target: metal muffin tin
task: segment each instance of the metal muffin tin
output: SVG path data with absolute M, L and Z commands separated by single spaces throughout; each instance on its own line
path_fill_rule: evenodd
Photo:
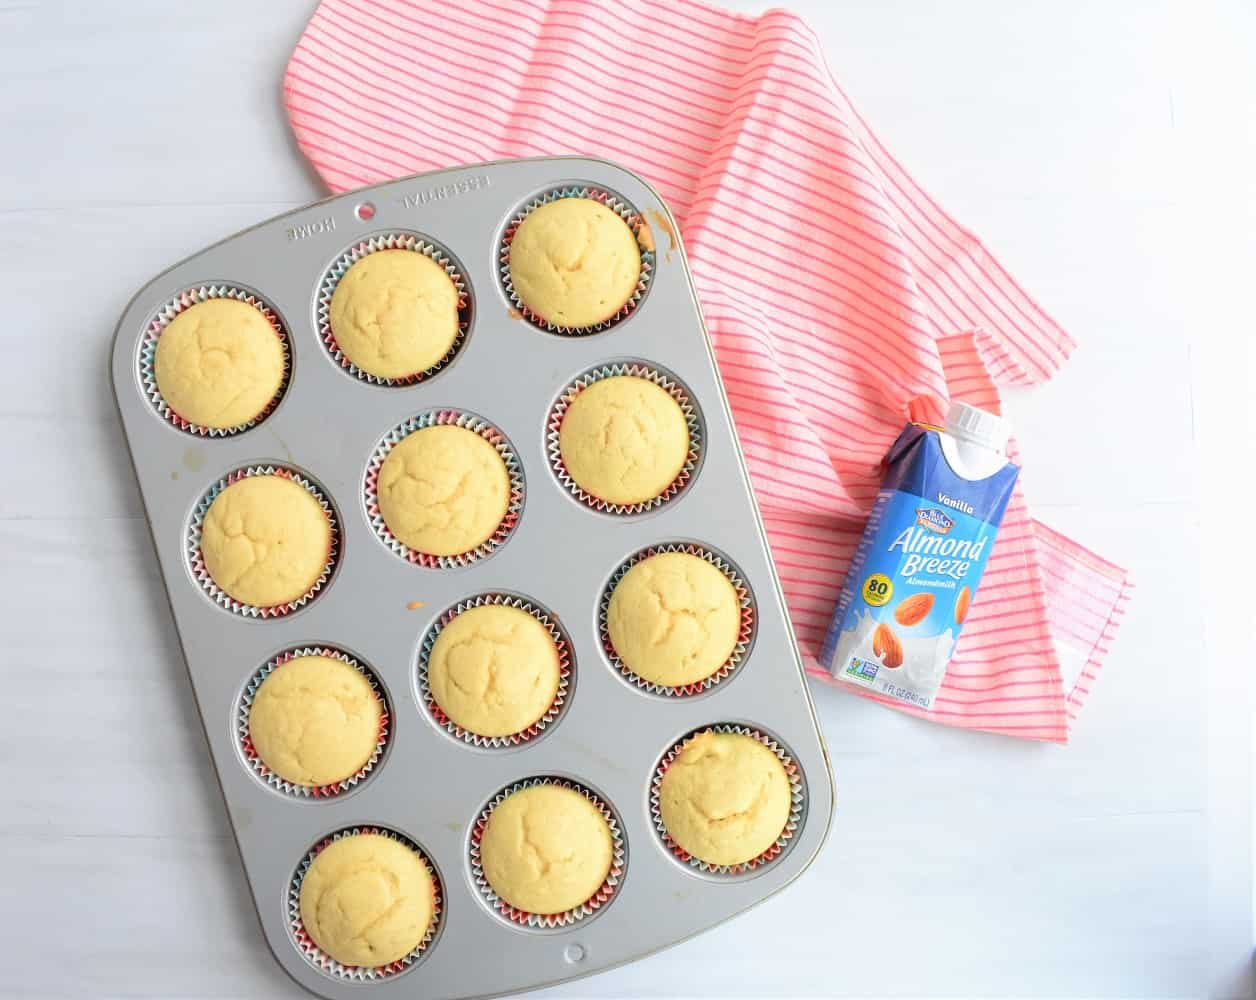
M 777 892 L 809 866 L 826 836 L 833 810 L 833 782 L 797 649 L 675 223 L 658 194 L 642 178 L 604 160 L 560 157 L 484 164 L 419 175 L 338 196 L 264 222 L 178 263 L 136 294 L 118 324 L 112 358 L 112 382 L 198 707 L 265 938 L 281 967 L 313 993 L 330 998 L 485 997 L 571 980 L 641 957 L 712 927 Z M 416 414 L 446 407 L 482 416 L 506 434 L 522 466 L 526 487 L 521 518 L 507 541 L 491 555 L 454 569 L 416 566 L 389 550 L 367 520 L 363 480 L 373 449 L 389 431 Z M 488 592 L 532 598 L 556 617 L 571 644 L 573 671 L 565 710 L 538 738 L 504 748 L 479 747 L 450 735 L 421 705 L 416 674 L 424 637 L 446 608 Z M 558 480 L 547 453 L 547 417 L 562 390 L 587 370 L 616 362 L 646 362 L 680 379 L 700 411 L 704 447 L 691 482 L 668 503 L 636 516 L 619 516 L 583 506 Z M 416 232 L 452 254 L 470 285 L 472 319 L 461 351 L 434 376 L 402 388 L 369 384 L 341 368 L 318 337 L 318 293 L 324 275 L 344 252 L 372 234 Z M 430 945 L 404 972 L 359 982 L 323 971 L 301 954 L 290 926 L 287 899 L 294 874 L 312 847 L 333 833 L 353 827 L 387 827 L 420 846 L 439 876 L 443 895 L 439 927 Z M 695 542 L 735 568 L 753 596 L 755 631 L 743 662 L 724 681 L 690 696 L 668 697 L 634 684 L 611 665 L 599 639 L 599 604 L 611 576 L 641 548 Z M 470 845 L 476 819 L 500 790 L 543 775 L 569 779 L 602 796 L 620 822 L 626 857 L 619 889 L 594 915 L 551 930 L 514 924 L 493 910 L 473 882 Z M 340 518 L 340 558 L 330 581 L 301 608 L 277 618 L 246 618 L 215 604 L 194 579 L 184 541 L 196 505 L 214 483 L 238 469 L 273 465 L 295 469 L 326 491 Z M 519 208 L 548 190 L 582 185 L 609 191 L 642 213 L 655 243 L 652 278 L 638 307 L 605 330 L 580 337 L 544 332 L 509 306 L 498 258 L 505 227 Z M 294 797 L 262 779 L 241 753 L 238 726 L 241 697 L 259 669 L 285 650 L 324 645 L 341 649 L 371 669 L 385 689 L 391 713 L 387 746 L 371 773 L 334 797 Z M 650 791 L 656 767 L 675 743 L 696 729 L 722 723 L 755 730 L 784 746 L 801 771 L 805 795 L 796 832 L 773 860 L 736 876 L 704 871 L 671 855 L 651 820 Z M 285 394 L 265 420 L 241 432 L 215 438 L 171 424 L 145 395 L 142 377 L 145 333 L 166 305 L 187 289 L 218 286 L 254 292 L 273 308 L 288 332 L 293 364 Z

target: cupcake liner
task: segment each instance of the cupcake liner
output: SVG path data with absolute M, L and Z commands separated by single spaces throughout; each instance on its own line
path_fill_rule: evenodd
M 514 213 L 507 224 L 499 248 L 499 274 L 502 287 L 513 309 L 525 320 L 544 331 L 566 336 L 584 336 L 606 330 L 627 318 L 637 308 L 648 289 L 654 268 L 655 254 L 653 246 L 643 242 L 643 231 L 648 232 L 645 221 L 637 209 L 616 195 L 604 189 L 586 185 L 571 185 L 551 189 L 532 198 Z M 629 299 L 613 317 L 593 325 L 582 327 L 569 327 L 550 322 L 531 310 L 515 291 L 510 273 L 510 259 L 511 247 L 516 231 L 528 214 L 543 205 L 566 197 L 578 197 L 596 200 L 615 212 L 627 223 L 638 240 L 641 256 L 641 270 L 637 285 Z
M 425 636 L 419 654 L 417 673 L 417 683 L 420 700 L 434 720 L 448 733 L 469 745 L 481 748 L 500 749 L 519 746 L 539 737 L 558 719 L 567 703 L 572 672 L 572 651 L 570 641 L 549 612 L 536 603 L 513 595 L 501 593 L 487 593 L 462 601 L 445 611 Z M 502 737 L 486 737 L 467 730 L 449 719 L 434 698 L 428 683 L 428 661 L 439 634 L 455 618 L 467 610 L 486 605 L 510 606 L 525 611 L 544 626 L 553 640 L 559 656 L 559 684 L 553 702 L 542 717 L 524 730 Z
M 367 517 L 376 534 L 392 552 L 411 563 L 428 568 L 447 569 L 469 565 L 492 554 L 507 540 L 519 521 L 523 505 L 524 483 L 521 465 L 511 444 L 497 427 L 477 416 L 457 409 L 438 409 L 424 412 L 400 424 L 386 435 L 375 448 L 368 464 L 364 485 Z M 386 525 L 379 508 L 378 495 L 378 481 L 380 470 L 393 447 L 412 432 L 432 426 L 457 426 L 473 431 L 491 444 L 505 462 L 511 484 L 511 493 L 506 513 L 494 534 L 474 549 L 452 556 L 437 556 L 412 549 L 399 540 Z
M 143 393 L 159 416 L 179 430 L 201 437 L 224 438 L 242 433 L 261 423 L 275 408 L 286 392 L 290 383 L 292 363 L 292 349 L 288 333 L 274 308 L 257 294 L 241 287 L 225 284 L 207 284 L 186 289 L 161 307 L 145 329 L 141 339 L 138 360 L 139 377 Z M 212 428 L 193 423 L 172 410 L 158 388 L 155 371 L 155 357 L 159 338 L 174 319 L 189 308 L 209 300 L 221 298 L 233 299 L 252 306 L 261 312 L 271 326 L 280 342 L 283 355 L 283 370 L 280 384 L 273 397 L 260 412 L 247 422 L 228 428 Z
M 472 879 L 483 899 L 495 913 L 510 923 L 540 930 L 554 930 L 566 928 L 597 914 L 611 901 L 622 883 L 626 862 L 626 845 L 620 824 L 609 806 L 597 795 L 579 783 L 561 777 L 536 777 L 517 782 L 499 792 L 481 812 L 472 829 L 469 854 Z M 487 823 L 494 809 L 512 794 L 527 788 L 542 785 L 556 785 L 576 791 L 596 806 L 606 821 L 612 835 L 613 849 L 611 868 L 604 882 L 590 898 L 578 906 L 558 914 L 537 914 L 515 908 L 498 896 L 489 883 L 481 865 L 480 846 Z
M 334 798 L 354 788 L 366 779 L 382 758 L 390 733 L 391 714 L 387 698 L 378 679 L 371 670 L 345 651 L 329 646 L 309 646 L 289 649 L 272 658 L 251 677 L 240 698 L 236 715 L 237 742 L 246 763 L 256 776 L 270 787 L 292 798 L 304 800 Z M 294 783 L 278 775 L 265 764 L 254 747 L 249 728 L 250 711 L 261 684 L 281 665 L 303 656 L 324 656 L 344 662 L 366 678 L 381 704 L 382 710 L 375 749 L 365 764 L 352 775 L 335 783 L 321 786 L 307 786 Z
M 316 322 L 319 339 L 332 358 L 344 371 L 369 384 L 390 387 L 401 387 L 415 385 L 429 379 L 449 365 L 465 343 L 472 319 L 472 300 L 468 281 L 460 267 L 443 247 L 414 232 L 394 231 L 368 237 L 341 253 L 324 274 L 318 289 Z M 341 278 L 357 262 L 375 251 L 402 249 L 424 254 L 441 266 L 454 284 L 458 292 L 458 331 L 449 349 L 441 359 L 425 370 L 399 378 L 384 378 L 362 370 L 345 356 L 338 345 L 330 321 L 330 303 Z
M 606 656 L 623 677 L 645 692 L 671 698 L 694 696 L 709 690 L 733 674 L 745 660 L 753 638 L 756 622 L 756 610 L 749 587 L 740 572 L 729 562 L 714 552 L 697 544 L 677 542 L 651 546 L 637 552 L 617 568 L 603 592 L 598 609 L 598 627 L 600 640 Z M 731 582 L 738 596 L 740 619 L 738 637 L 732 653 L 723 665 L 708 677 L 687 685 L 667 686 L 650 681 L 633 672 L 620 658 L 609 637 L 608 610 L 615 588 L 632 567 L 650 556 L 671 552 L 680 552 L 699 557 L 721 571 Z
M 695 730 L 676 742 L 657 764 L 650 786 L 649 799 L 651 817 L 655 830 L 666 848 L 676 859 L 689 868 L 710 875 L 733 877 L 742 876 L 771 864 L 781 856 L 802 823 L 806 802 L 806 792 L 801 770 L 786 749 L 773 738 L 751 727 L 732 724 L 716 724 Z M 791 803 L 789 816 L 785 827 L 774 843 L 765 851 L 748 861 L 734 865 L 714 865 L 690 855 L 672 839 L 663 822 L 661 814 L 660 791 L 663 778 L 673 761 L 694 738 L 707 732 L 730 733 L 751 737 L 770 749 L 782 763 L 791 786 Z
M 324 838 L 307 853 L 295 871 L 287 892 L 287 915 L 290 934 L 302 956 L 319 971 L 332 978 L 352 982 L 374 982 L 395 977 L 407 971 L 424 956 L 439 932 L 443 914 L 443 884 L 427 853 L 408 837 L 388 828 L 362 826 L 343 829 Z M 360 834 L 376 834 L 385 836 L 409 847 L 419 855 L 432 878 L 434 895 L 432 918 L 423 940 L 412 950 L 400 959 L 386 965 L 374 967 L 344 965 L 323 951 L 313 940 L 304 927 L 300 914 L 300 890 L 305 875 L 313 861 L 322 850 L 341 838 Z
M 563 487 L 580 502 L 596 511 L 623 516 L 640 514 L 657 508 L 678 496 L 693 478 L 703 448 L 703 429 L 696 405 L 685 388 L 673 376 L 643 362 L 621 362 L 596 367 L 587 371 L 567 385 L 551 409 L 547 421 L 547 451 L 551 467 Z M 625 375 L 644 378 L 663 389 L 677 402 L 683 412 L 689 433 L 689 448 L 685 463 L 678 474 L 662 493 L 646 501 L 634 504 L 614 504 L 599 498 L 588 492 L 572 479 L 561 456 L 560 433 L 563 420 L 574 399 L 592 384 L 606 378 Z
M 193 576 L 204 592 L 221 608 L 247 618 L 271 619 L 285 616 L 303 607 L 319 593 L 331 577 L 339 558 L 340 544 L 340 523 L 335 510 L 322 488 L 292 469 L 274 464 L 240 468 L 214 484 L 202 497 L 194 509 L 186 532 L 185 545 L 189 566 Z M 280 605 L 261 607 L 245 604 L 228 595 L 211 577 L 205 565 L 201 544 L 204 521 L 210 506 L 220 493 L 235 482 L 257 475 L 275 475 L 297 483 L 315 498 L 329 519 L 331 534 L 328 556 L 323 570 L 312 586 L 298 599 Z

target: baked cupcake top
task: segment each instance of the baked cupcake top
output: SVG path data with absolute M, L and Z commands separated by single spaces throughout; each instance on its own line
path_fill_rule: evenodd
M 577 791 L 557 784 L 530 786 L 513 793 L 492 810 L 480 846 L 481 864 L 488 882 L 501 899 L 519 910 L 542 915 L 561 913 L 581 905 L 598 891 L 610 871 L 613 855 L 613 839 L 608 824 L 597 807 Z
M 201 534 L 201 546 L 206 570 L 217 585 L 237 602 L 257 607 L 272 607 L 298 600 L 318 581 L 330 557 L 332 532 L 330 519 L 314 496 L 296 482 L 280 476 L 267 474 L 241 478 L 222 491 L 212 502 L 206 514 Z
M 543 717 L 554 701 L 560 681 L 560 657 L 553 639 L 544 625 L 528 612 L 507 605 L 483 605 L 461 612 L 440 631 L 428 658 L 428 685 L 437 704 L 455 724 L 483 737 L 501 737 L 521 732 Z
M 281 388 L 284 371 L 284 352 L 280 337 L 265 315 L 258 308 L 232 298 L 213 298 L 193 305 L 178 314 L 158 337 L 154 361 L 154 375 L 159 393 L 174 413 L 193 424 L 213 429 L 228 429 L 247 424 L 265 410 Z
M 353 776 L 369 761 L 377 745 L 383 705 L 366 677 L 343 660 L 321 655 L 298 656 L 276 667 L 260 685 L 250 706 L 248 728 L 252 743 L 262 762 L 280 777 L 295 784 L 310 787 L 331 785 Z
M 510 476 L 504 459 L 488 441 L 469 429 L 450 425 L 439 425 L 416 430 L 394 446 L 383 463 L 378 478 L 378 499 L 381 517 L 394 536 L 414 551 L 437 556 L 451 556 L 469 552 L 493 536 L 508 510 L 510 498 Z
M 607 609 L 607 626 L 612 647 L 629 670 L 650 682 L 671 688 L 701 681 L 720 669 L 733 653 L 740 631 L 740 606 L 736 590 L 725 574 L 701 557 L 681 552 L 664 552 L 648 557 L 633 565 L 615 587 Z
M 354 263 L 337 283 L 328 312 L 332 332 L 342 353 L 361 370 L 381 378 L 398 379 L 419 374 L 439 362 L 451 348 L 459 332 L 458 289 L 444 268 L 423 253 L 402 248 L 372 252 Z
M 742 734 L 709 731 L 693 737 L 670 764 L 659 785 L 661 821 L 672 839 L 687 853 L 711 865 L 734 865 L 749 861 L 770 848 L 784 830 L 790 814 L 791 794 L 790 781 L 779 758 L 758 740 Z
M 300 917 L 307 932 L 320 949 L 344 965 L 378 967 L 399 960 L 422 943 L 434 915 L 434 887 L 432 877 L 420 856 L 410 847 L 381 834 L 353 834 L 332 842 L 314 858 L 302 881 L 299 898 Z
M 685 416 L 678 402 L 665 390 L 646 378 L 624 375 L 597 380 L 576 395 L 564 415 L 559 431 L 560 455 L 572 479 L 589 494 L 613 504 L 632 505 L 656 498 L 670 486 L 687 461 L 690 439 Z
M 598 201 L 581 197 L 564 197 L 542 205 L 528 213 L 518 227 L 510 244 L 509 269 L 513 289 L 525 306 L 551 324 L 572 328 L 591 327 L 614 316 L 632 297 L 641 273 L 641 250 L 630 226 L 617 214 Z

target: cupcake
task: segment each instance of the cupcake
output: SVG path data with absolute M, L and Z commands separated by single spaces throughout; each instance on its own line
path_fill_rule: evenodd
M 631 505 L 647 502 L 663 494 L 682 470 L 689 456 L 690 438 L 685 415 L 677 401 L 664 389 L 648 379 L 629 374 L 599 379 L 573 397 L 559 428 L 559 445 L 562 461 L 573 482 L 592 496 L 612 504 Z
M 442 628 L 433 645 L 427 663 L 427 682 L 433 699 L 451 721 L 471 733 L 488 738 L 502 737 L 521 732 L 543 718 L 553 704 L 560 684 L 560 655 L 550 632 L 536 617 L 518 608 L 499 604 L 486 604 L 463 611 Z
M 305 655 L 284 662 L 267 676 L 254 695 L 248 714 L 248 732 L 254 748 L 262 762 L 278 776 L 294 784 L 309 787 L 329 786 L 352 777 L 368 763 L 376 751 L 384 707 L 367 677 L 346 662 L 324 655 Z
M 351 266 L 337 284 L 330 303 L 329 318 L 332 334 L 342 354 L 361 370 L 383 379 L 401 379 L 414 376 L 437 364 L 449 351 L 459 334 L 459 290 L 444 268 L 428 256 L 413 250 L 391 249 L 369 253 Z
M 680 687 L 701 681 L 717 672 L 731 658 L 739 637 L 741 614 L 737 591 L 724 573 L 701 557 L 682 552 L 663 552 L 646 558 L 632 566 L 614 588 L 606 612 L 607 635 L 615 653 L 628 670 L 647 681 L 666 687 Z
M 486 880 L 494 892 L 509 906 L 528 913 L 547 915 L 564 913 L 585 903 L 598 892 L 611 870 L 615 844 L 608 823 L 596 805 L 574 789 L 555 784 L 540 784 L 519 789 L 497 805 L 489 816 L 480 845 L 480 861 Z
M 296 482 L 278 475 L 267 474 L 243 477 L 225 488 L 210 504 L 201 532 L 201 547 L 206 573 L 223 592 L 242 604 L 263 608 L 286 604 L 300 599 L 316 584 L 326 567 L 331 551 L 332 529 L 329 517 L 315 497 Z
M 471 551 L 492 537 L 507 513 L 511 491 L 510 476 L 505 462 L 494 446 L 474 431 L 452 425 L 435 425 L 414 431 L 394 446 L 380 468 L 377 487 L 379 512 L 388 530 L 402 543 L 417 552 L 435 556 L 453 556 Z
M 791 811 L 791 785 L 781 760 L 759 740 L 737 733 L 707 731 L 691 738 L 671 762 L 661 780 L 659 791 L 660 819 L 668 835 L 684 852 L 708 864 L 719 866 L 740 865 L 770 850 L 785 829 Z
M 563 197 L 544 204 L 529 212 L 517 228 L 509 246 L 509 275 L 515 293 L 526 308 L 551 325 L 576 329 L 597 325 L 615 316 L 631 299 L 641 276 L 641 250 L 632 229 L 618 214 L 597 200 L 581 197 Z
M 160 334 L 156 344 L 153 373 L 160 396 L 175 414 L 191 424 L 214 429 L 231 429 L 250 423 L 268 408 L 283 385 L 285 357 L 282 341 L 268 318 L 257 307 L 232 298 L 212 298 L 193 305 L 179 313 Z
M 423 942 L 434 916 L 435 892 L 433 879 L 424 860 L 414 849 L 386 835 L 368 833 L 347 835 L 329 844 L 313 859 L 300 884 L 299 914 L 305 930 L 318 948 L 343 965 L 379 967 L 401 959 Z

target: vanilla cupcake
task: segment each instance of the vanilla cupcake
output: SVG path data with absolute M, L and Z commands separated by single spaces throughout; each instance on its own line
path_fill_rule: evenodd
M 509 272 L 513 290 L 524 306 L 549 324 L 574 329 L 594 326 L 614 317 L 632 298 L 641 276 L 641 251 L 634 232 L 618 214 L 597 200 L 581 197 L 565 197 L 543 204 L 528 213 L 519 225 L 510 243 Z
M 305 930 L 322 951 L 345 966 L 380 967 L 399 960 L 422 944 L 435 914 L 435 886 L 424 860 L 409 846 L 384 835 L 364 833 L 345 836 L 328 845 L 313 860 L 302 880 L 299 895 L 299 914 Z
M 630 568 L 613 590 L 606 612 L 607 635 L 617 656 L 628 670 L 647 681 L 666 687 L 679 687 L 699 682 L 717 672 L 731 658 L 739 638 L 741 622 L 740 603 L 736 589 L 723 572 L 701 557 L 682 552 L 664 552 L 645 558 Z
M 367 677 L 345 661 L 320 654 L 295 657 L 275 668 L 260 685 L 250 705 L 247 731 L 260 760 L 274 773 L 293 784 L 308 787 L 330 786 L 353 776 L 369 762 L 377 747 L 384 707 Z
M 540 784 L 517 790 L 497 805 L 489 816 L 480 845 L 480 859 L 484 874 L 493 891 L 510 906 L 528 913 L 543 915 L 560 914 L 582 905 L 598 892 L 610 872 L 615 847 L 610 827 L 598 807 L 578 791 L 556 784 Z
M 443 266 L 423 253 L 405 248 L 371 252 L 354 263 L 338 281 L 329 306 L 330 329 L 342 354 L 362 371 L 380 378 L 394 380 L 417 375 L 437 364 L 449 351 L 459 334 L 459 290 Z
M 453 425 L 435 425 L 416 430 L 393 446 L 380 468 L 377 485 L 379 512 L 387 528 L 398 540 L 416 552 L 440 557 L 459 555 L 473 550 L 493 537 L 508 511 L 511 493 L 510 471 L 495 447 L 476 432 Z
M 285 356 L 282 340 L 268 318 L 256 306 L 231 298 L 211 298 L 184 309 L 167 325 L 156 341 L 153 376 L 160 395 L 172 412 L 193 425 L 222 430 L 240 427 L 257 418 L 271 405 L 283 385 Z
M 791 808 L 791 784 L 780 758 L 760 741 L 743 734 L 708 731 L 692 737 L 669 765 L 659 784 L 660 818 L 669 836 L 686 853 L 708 864 L 719 866 L 739 865 L 754 859 L 772 847 L 787 826 Z
M 289 478 L 271 474 L 243 477 L 225 488 L 212 502 L 206 514 L 201 532 L 201 550 L 207 574 L 222 591 L 242 604 L 265 608 L 286 604 L 300 599 L 316 584 L 326 568 L 331 552 L 332 526 L 328 515 L 314 495 Z
M 564 415 L 558 432 L 561 460 L 572 480 L 589 495 L 612 504 L 633 505 L 646 502 L 663 494 L 677 477 L 688 459 L 690 440 L 686 416 L 678 403 L 665 389 L 647 379 L 627 374 L 598 379 L 574 396 Z
M 560 684 L 560 655 L 550 632 L 536 617 L 514 606 L 487 603 L 461 612 L 442 628 L 432 647 L 427 664 L 427 681 L 433 700 L 453 723 L 476 735 L 490 738 L 503 737 L 524 731 L 543 717 L 553 704 Z

